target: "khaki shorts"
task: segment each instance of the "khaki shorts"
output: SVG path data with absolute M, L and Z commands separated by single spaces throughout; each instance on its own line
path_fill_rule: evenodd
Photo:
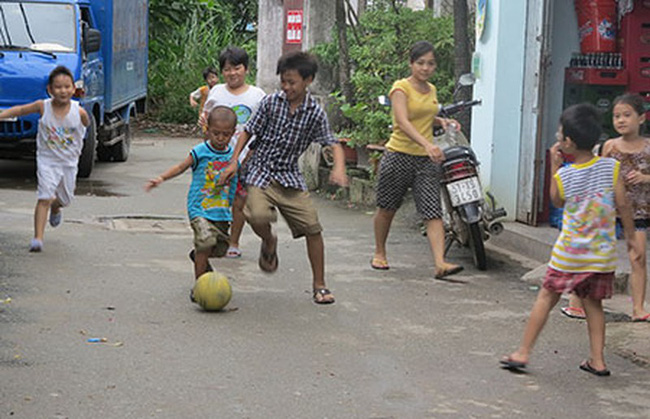
M 189 221 L 194 233 L 194 247 L 197 252 L 202 252 L 211 251 L 211 257 L 223 257 L 227 252 L 229 245 L 229 232 L 230 223 L 223 221 L 212 221 L 201 217 L 197 217 Z
M 291 188 L 286 188 L 273 180 L 270 185 L 264 189 L 252 186 L 247 187 L 248 195 L 244 212 L 247 220 L 251 225 L 277 222 L 277 208 L 288 224 L 294 238 L 317 234 L 323 230 L 319 221 L 317 211 L 313 205 L 308 192 Z

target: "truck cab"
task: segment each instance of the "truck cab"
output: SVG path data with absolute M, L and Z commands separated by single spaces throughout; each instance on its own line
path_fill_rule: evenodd
M 25 104 L 48 97 L 46 89 L 48 75 L 57 65 L 63 65 L 70 69 L 75 79 L 75 97 L 91 118 L 79 163 L 79 177 L 89 177 L 96 159 L 103 161 L 126 161 L 130 150 L 131 132 L 131 117 L 138 112 L 144 112 L 147 86 L 147 0 L 0 0 L 0 109 Z M 39 115 L 34 114 L 0 122 L 0 158 L 34 158 Z

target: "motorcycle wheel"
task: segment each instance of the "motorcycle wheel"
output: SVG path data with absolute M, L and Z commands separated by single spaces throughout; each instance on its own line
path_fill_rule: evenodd
M 479 222 L 469 224 L 469 244 L 473 254 L 474 262 L 478 270 L 486 270 L 487 266 L 486 256 L 484 247 L 483 236 Z

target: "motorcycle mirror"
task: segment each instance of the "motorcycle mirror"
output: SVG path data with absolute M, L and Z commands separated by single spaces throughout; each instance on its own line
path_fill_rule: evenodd
M 387 96 L 383 95 L 381 95 L 377 97 L 379 104 L 383 105 L 384 106 L 390 106 L 390 100 Z
M 476 83 L 476 79 L 473 73 L 467 73 L 462 75 L 461 75 L 457 83 L 461 86 L 470 86 Z

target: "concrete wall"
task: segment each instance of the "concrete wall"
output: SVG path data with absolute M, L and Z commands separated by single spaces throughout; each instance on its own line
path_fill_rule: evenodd
M 488 9 L 484 34 L 476 44 L 476 52 L 480 57 L 480 77 L 474 87 L 474 97 L 483 99 L 482 106 L 474 107 L 472 121 L 472 145 L 481 163 L 480 167 L 483 186 L 493 193 L 503 207 L 507 210 L 509 218 L 513 219 L 517 203 L 519 151 L 521 128 L 521 115 L 524 48 L 526 13 L 526 2 L 506 0 L 491 0 L 487 2 Z
M 275 73 L 276 66 L 278 58 L 282 55 L 283 37 L 283 4 L 282 0 L 259 0 L 258 11 L 258 32 L 257 55 L 257 77 L 256 84 L 266 92 L 270 93 L 278 89 L 279 81 Z
M 277 61 L 282 54 L 284 30 L 284 13 L 282 0 L 259 0 L 259 9 L 257 58 L 257 85 L 268 93 L 275 91 L 279 88 L 279 78 L 275 73 Z M 334 1 L 304 0 L 303 50 L 308 50 L 318 43 L 330 40 L 335 21 Z M 312 91 L 319 96 L 327 96 L 333 89 L 332 69 L 321 68 L 312 87 Z

